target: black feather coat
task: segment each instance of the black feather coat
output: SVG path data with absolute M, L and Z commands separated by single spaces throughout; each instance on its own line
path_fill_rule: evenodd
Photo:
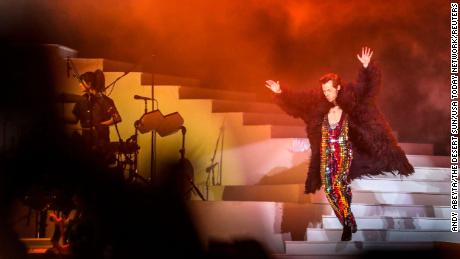
M 350 170 L 350 180 L 367 176 L 382 174 L 389 172 L 393 174 L 398 173 L 402 176 L 407 176 L 414 173 L 414 169 L 401 149 L 392 133 L 392 129 L 377 106 L 375 100 L 381 86 L 381 71 L 374 60 L 367 68 L 361 67 L 356 82 L 342 85 L 337 97 L 337 103 L 348 116 L 349 120 L 349 138 L 353 146 L 353 158 Z M 301 91 L 292 91 L 284 88 L 280 94 L 274 94 L 276 101 L 283 110 L 292 116 L 303 119 L 306 124 L 306 129 L 311 147 L 312 155 L 305 186 L 305 193 L 313 193 L 321 188 L 320 161 L 321 128 L 323 119 L 333 104 L 327 101 L 319 86 Z

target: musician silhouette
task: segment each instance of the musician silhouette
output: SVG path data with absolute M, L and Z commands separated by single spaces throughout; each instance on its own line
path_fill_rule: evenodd
M 103 72 L 99 69 L 94 72 L 86 72 L 80 76 L 80 88 L 83 93 L 83 98 L 79 99 L 74 106 L 72 112 L 76 119 L 71 122 L 75 123 L 80 122 L 82 132 L 81 136 L 85 145 L 85 146 L 98 153 L 106 160 L 113 159 L 109 149 L 110 138 L 109 135 L 109 126 L 121 122 L 121 117 L 116 108 L 114 101 L 109 97 L 104 94 L 105 84 L 105 78 Z

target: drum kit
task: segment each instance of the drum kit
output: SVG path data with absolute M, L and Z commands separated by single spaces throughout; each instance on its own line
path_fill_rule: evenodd
M 139 132 L 142 134 L 149 133 L 154 131 L 162 137 L 173 134 L 181 129 L 184 121 L 180 114 L 177 112 L 172 113 L 165 116 L 158 110 L 144 113 L 139 120 L 135 121 L 134 126 L 134 134 L 124 141 L 119 137 L 119 141 L 111 142 L 108 149 L 116 155 L 116 163 L 119 168 L 128 173 L 128 177 L 127 178 L 128 182 L 133 182 L 139 180 L 144 183 L 149 183 L 149 180 L 138 173 L 137 165 L 138 163 L 138 155 L 140 148 L 138 144 L 138 138 Z
M 179 131 L 182 133 L 182 147 L 179 151 L 181 155 L 179 162 L 179 167 L 181 172 L 177 172 L 183 177 L 189 189 L 185 191 L 186 197 L 190 197 L 190 192 L 195 192 L 202 200 L 206 200 L 204 196 L 193 182 L 193 168 L 191 162 L 185 158 L 185 137 L 186 129 L 183 125 L 184 121 L 181 115 L 177 112 L 164 115 L 158 110 L 147 112 L 146 104 L 147 100 L 151 100 L 151 98 L 135 95 L 133 99 L 141 99 L 145 101 L 145 107 L 144 114 L 134 124 L 134 134 L 124 141 L 121 137 L 116 124 L 115 128 L 119 137 L 119 141 L 110 142 L 107 148 L 108 152 L 115 155 L 115 166 L 122 170 L 128 182 L 133 182 L 152 183 L 152 179 L 148 179 L 138 173 L 138 156 L 140 148 L 138 141 L 138 137 L 139 133 L 144 134 L 155 131 L 159 136 L 164 137 L 173 134 Z M 62 94 L 61 101 L 67 102 L 75 102 L 79 100 L 79 96 L 67 94 Z
M 146 107 L 144 113 L 134 124 L 134 134 L 125 140 L 122 139 L 118 130 L 117 124 L 114 125 L 118 135 L 118 141 L 113 141 L 107 144 L 104 148 L 106 152 L 115 156 L 116 167 L 119 168 L 128 173 L 127 180 L 131 182 L 139 180 L 145 183 L 150 181 L 138 173 L 137 165 L 140 147 L 138 143 L 138 137 L 139 133 L 144 134 L 154 131 L 162 137 L 170 135 L 182 129 L 184 121 L 180 114 L 176 112 L 170 114 L 164 115 L 158 110 L 147 112 Z M 79 101 L 83 97 L 73 94 L 63 93 L 59 95 L 59 102 L 68 103 L 74 103 Z M 150 98 L 137 96 L 136 94 L 135 99 L 141 99 L 145 101 L 152 99 Z

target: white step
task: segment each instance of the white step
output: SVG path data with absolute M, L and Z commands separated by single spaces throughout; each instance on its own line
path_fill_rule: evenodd
M 287 114 L 277 105 L 272 103 L 260 102 L 245 102 L 239 101 L 225 100 L 214 99 L 212 102 L 212 112 L 218 113 L 233 112 L 246 112 L 259 113 L 282 114 Z
M 352 198 L 352 203 L 375 204 L 385 204 L 402 205 L 406 204 L 411 205 L 431 205 L 448 206 L 450 203 L 450 198 L 449 194 L 427 193 L 408 193 L 388 192 L 354 191 Z M 320 197 L 315 195 L 315 198 L 310 201 L 313 202 L 327 202 L 326 196 Z
M 396 179 L 359 179 L 352 182 L 353 202 L 375 204 L 408 204 L 431 205 L 448 205 L 450 185 L 449 182 L 443 181 L 414 180 L 406 179 L 400 180 Z M 327 202 L 323 188 L 312 194 L 304 195 L 304 184 L 274 184 L 270 185 L 246 185 L 224 186 L 214 186 L 210 187 L 210 191 L 209 200 L 240 201 L 264 201 L 314 203 L 322 203 Z
M 202 90 L 205 91 L 209 89 L 210 88 L 200 88 L 201 84 L 201 81 L 197 79 L 184 77 L 180 76 L 169 75 L 163 74 L 159 74 L 155 73 L 154 76 L 154 81 L 155 85 L 174 85 L 185 86 L 184 88 L 190 89 L 194 89 L 198 91 Z M 150 73 L 142 73 L 141 76 L 141 85 L 145 86 L 146 85 L 150 86 L 151 84 L 152 86 L 152 74 Z
M 390 173 L 388 173 L 384 175 L 379 175 L 371 177 L 366 177 L 362 179 L 366 179 L 375 178 L 396 179 L 400 179 L 423 180 L 439 180 L 450 181 L 450 167 L 447 168 L 443 167 L 414 167 L 415 171 L 415 173 L 406 178 L 407 177 L 401 177 L 397 175 L 395 176 Z
M 421 155 L 406 155 L 410 163 L 415 167 L 439 167 L 450 168 L 450 157 L 448 156 L 441 156 Z
M 211 88 L 201 87 L 186 87 L 182 85 L 179 90 L 179 99 L 213 99 L 228 100 L 247 101 L 252 102 L 257 101 L 258 97 L 256 93 L 252 92 L 238 91 L 233 91 L 222 89 Z M 191 86 L 196 86 L 196 84 L 195 84 Z
M 386 205 L 382 204 L 378 205 L 352 203 L 351 208 L 355 217 L 374 217 L 378 216 L 387 217 L 419 217 L 450 218 L 451 214 L 450 206 L 441 206 L 437 205 L 433 206 L 417 205 Z M 308 203 L 304 204 L 285 202 L 246 201 L 209 201 L 205 202 L 195 201 L 191 201 L 196 204 L 204 203 L 207 206 L 213 206 L 219 208 L 226 208 L 229 206 L 236 206 L 250 208 L 261 206 L 279 206 L 282 208 L 292 207 L 299 211 L 301 217 L 305 217 L 308 213 L 315 212 L 314 215 L 319 217 L 316 220 L 320 223 L 322 216 L 327 215 L 333 216 L 335 215 L 331 207 L 328 203 Z M 320 227 L 319 223 L 317 226 Z
M 356 204 L 352 203 L 351 208 L 353 213 L 355 217 L 372 216 L 400 217 L 426 217 L 447 218 L 451 216 L 451 211 L 449 206 L 435 206 L 413 205 L 378 205 Z M 327 206 L 331 206 L 328 203 Z M 332 212 L 330 215 L 334 215 Z
M 328 203 L 323 189 L 318 190 L 316 193 L 307 195 L 303 193 L 304 186 L 300 184 L 294 184 L 290 185 L 268 185 L 246 186 L 234 186 L 212 187 L 211 190 L 221 189 L 221 191 L 215 191 L 223 194 L 221 197 L 210 197 L 210 200 L 241 201 L 261 201 L 307 203 Z M 370 191 L 352 190 L 352 203 L 372 204 L 415 205 L 431 205 L 448 206 L 450 202 L 449 194 L 445 193 L 412 193 L 390 192 L 380 192 Z
M 307 241 L 309 242 L 301 241 L 285 241 L 286 249 L 286 255 L 304 255 L 315 256 L 321 255 L 325 256 L 356 255 L 375 250 L 386 250 L 399 251 L 406 250 L 429 251 L 435 248 L 436 243 L 428 241 L 426 242 L 391 242 L 371 241 L 367 242 L 349 241 Z M 330 258 L 328 257 L 313 257 L 316 258 Z
M 437 193 L 448 194 L 450 189 L 450 182 L 444 181 L 413 180 L 409 178 L 398 180 L 400 179 L 379 179 L 357 179 L 352 181 L 351 186 L 352 190 L 371 191 L 397 192 L 404 193 L 415 193 L 413 192 L 422 193 Z
M 450 232 L 450 230 L 446 231 L 411 230 L 358 230 L 358 231 L 352 235 L 352 241 L 415 241 L 419 242 L 424 241 L 439 241 L 460 243 L 460 234 Z M 329 229 L 313 228 L 307 228 L 306 237 L 306 241 L 340 241 L 342 233 L 342 228 L 333 230 Z
M 355 217 L 357 224 L 359 229 L 364 230 L 368 229 L 379 230 L 387 230 L 391 229 L 402 230 L 413 230 L 411 229 L 420 230 L 437 230 L 446 231 L 450 229 L 450 218 L 440 218 L 418 217 Z M 341 229 L 342 226 L 336 216 L 323 216 L 322 221 L 324 229 Z
M 433 155 L 434 153 L 434 146 L 433 144 L 419 143 L 398 143 L 402 149 L 405 153 L 405 154 L 414 155 Z
M 297 119 L 285 114 L 280 114 L 274 113 L 276 114 L 264 113 L 252 113 L 244 112 L 243 115 L 243 124 L 246 125 L 283 125 L 296 126 L 301 125 L 299 126 L 304 126 L 304 122 L 300 119 L 297 118 Z

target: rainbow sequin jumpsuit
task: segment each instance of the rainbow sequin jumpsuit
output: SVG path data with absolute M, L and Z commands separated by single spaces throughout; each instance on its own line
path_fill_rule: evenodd
M 321 162 L 320 166 L 321 178 L 327 198 L 342 226 L 346 225 L 351 226 L 356 223 L 350 207 L 352 198 L 351 187 L 350 189 L 349 171 L 353 157 L 352 145 L 349 139 L 348 116 L 343 111 L 339 122 L 334 125 L 329 125 L 327 113 L 322 124 L 322 135 L 320 155 L 321 155 Z

